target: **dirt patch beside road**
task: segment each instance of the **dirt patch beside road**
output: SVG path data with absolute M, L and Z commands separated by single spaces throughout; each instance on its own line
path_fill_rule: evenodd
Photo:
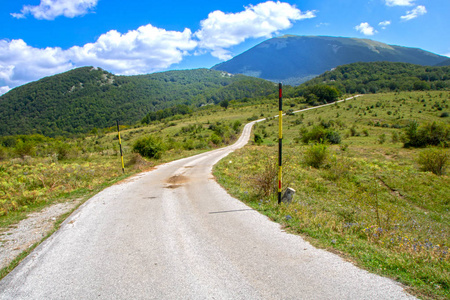
M 45 208 L 38 212 L 30 213 L 27 218 L 14 225 L 0 233 L 0 270 L 8 266 L 16 257 L 36 243 L 41 241 L 53 229 L 56 222 L 62 215 L 72 210 L 80 203 L 82 199 L 75 199 L 64 203 L 58 203 Z

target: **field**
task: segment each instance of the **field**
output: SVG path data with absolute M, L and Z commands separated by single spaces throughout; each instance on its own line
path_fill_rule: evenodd
M 450 295 L 450 181 L 448 176 L 423 171 L 418 158 L 429 150 L 443 153 L 449 159 L 449 150 L 436 147 L 430 149 L 418 148 L 403 148 L 403 141 L 407 125 L 413 120 L 422 125 L 435 121 L 448 126 L 449 120 L 443 112 L 449 111 L 450 92 L 406 92 L 401 93 L 368 95 L 334 105 L 284 117 L 284 149 L 283 178 L 284 186 L 296 189 L 293 203 L 277 205 L 276 194 L 277 162 L 277 119 L 270 119 L 260 123 L 254 128 L 254 134 L 259 136 L 258 141 L 232 154 L 218 164 L 214 172 L 217 179 L 230 193 L 285 227 L 288 231 L 302 235 L 313 244 L 338 253 L 370 271 L 396 279 L 409 287 L 411 292 L 425 299 L 448 299 Z M 340 137 L 340 144 L 313 144 L 311 138 L 321 134 L 319 128 L 335 133 L 327 136 L 334 142 Z

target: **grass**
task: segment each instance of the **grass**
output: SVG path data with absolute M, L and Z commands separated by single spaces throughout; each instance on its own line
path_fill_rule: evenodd
M 448 299 L 450 295 L 450 181 L 448 175 L 438 176 L 430 172 L 423 172 L 417 162 L 421 149 L 405 149 L 400 141 L 390 138 L 393 134 L 402 135 L 402 128 L 412 119 L 419 122 L 448 121 L 440 119 L 441 112 L 438 107 L 448 110 L 449 92 L 414 92 L 410 93 L 369 95 L 342 103 L 284 118 L 284 187 L 293 187 L 296 191 L 293 204 L 277 206 L 274 193 L 267 197 L 260 189 L 258 182 L 276 181 L 276 172 L 268 172 L 277 162 L 276 133 L 277 129 L 276 120 L 271 120 L 258 124 L 254 131 L 264 138 L 261 146 L 250 145 L 232 154 L 215 166 L 214 173 L 218 180 L 230 193 L 284 226 L 293 233 L 301 234 L 315 245 L 337 252 L 369 271 L 393 278 L 409 286 L 411 292 L 425 299 Z M 318 168 L 310 167 L 305 161 L 305 155 L 312 146 L 301 143 L 301 134 L 320 124 L 324 124 L 339 133 L 343 140 L 340 145 L 328 145 L 328 160 Z M 380 144 L 379 137 L 384 134 L 386 139 Z M 265 181 L 260 177 L 268 177 Z

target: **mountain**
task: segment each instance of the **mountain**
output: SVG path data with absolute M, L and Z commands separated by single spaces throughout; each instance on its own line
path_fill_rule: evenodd
M 225 71 L 234 74 L 242 74 L 257 77 L 276 82 L 281 82 L 292 85 L 297 85 L 315 77 L 338 66 L 358 62 L 369 62 L 380 61 L 401 62 L 433 66 L 444 61 L 447 57 L 441 56 L 419 49 L 390 45 L 367 39 L 319 36 L 300 36 L 287 35 L 270 39 L 227 61 L 213 67 L 212 69 Z
M 103 128 L 113 126 L 116 120 L 120 120 L 121 124 L 133 124 L 141 120 L 148 112 L 160 110 L 180 104 L 195 106 L 210 103 L 218 103 L 223 100 L 238 100 L 246 98 L 264 97 L 272 93 L 276 90 L 273 83 L 260 79 L 239 75 L 235 76 L 224 72 L 204 69 L 162 72 L 147 75 L 129 76 L 116 76 L 99 68 L 89 67 L 83 67 L 49 77 L 15 88 L 0 97 L 0 135 L 31 134 L 37 133 L 48 136 L 67 135 L 88 132 L 94 128 Z
M 437 64 L 435 65 L 438 66 L 450 66 L 450 59 L 446 59 L 448 60 L 444 60 L 444 61 Z

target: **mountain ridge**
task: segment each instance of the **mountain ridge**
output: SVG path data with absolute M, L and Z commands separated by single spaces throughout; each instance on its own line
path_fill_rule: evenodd
M 358 62 L 371 62 L 378 61 L 401 62 L 434 66 L 449 58 L 420 49 L 391 45 L 368 39 L 325 36 L 305 36 L 285 35 L 267 40 L 225 62 L 215 65 L 211 69 L 224 71 L 234 74 L 242 74 L 261 78 L 275 82 L 281 81 L 286 84 L 298 85 L 338 66 Z

